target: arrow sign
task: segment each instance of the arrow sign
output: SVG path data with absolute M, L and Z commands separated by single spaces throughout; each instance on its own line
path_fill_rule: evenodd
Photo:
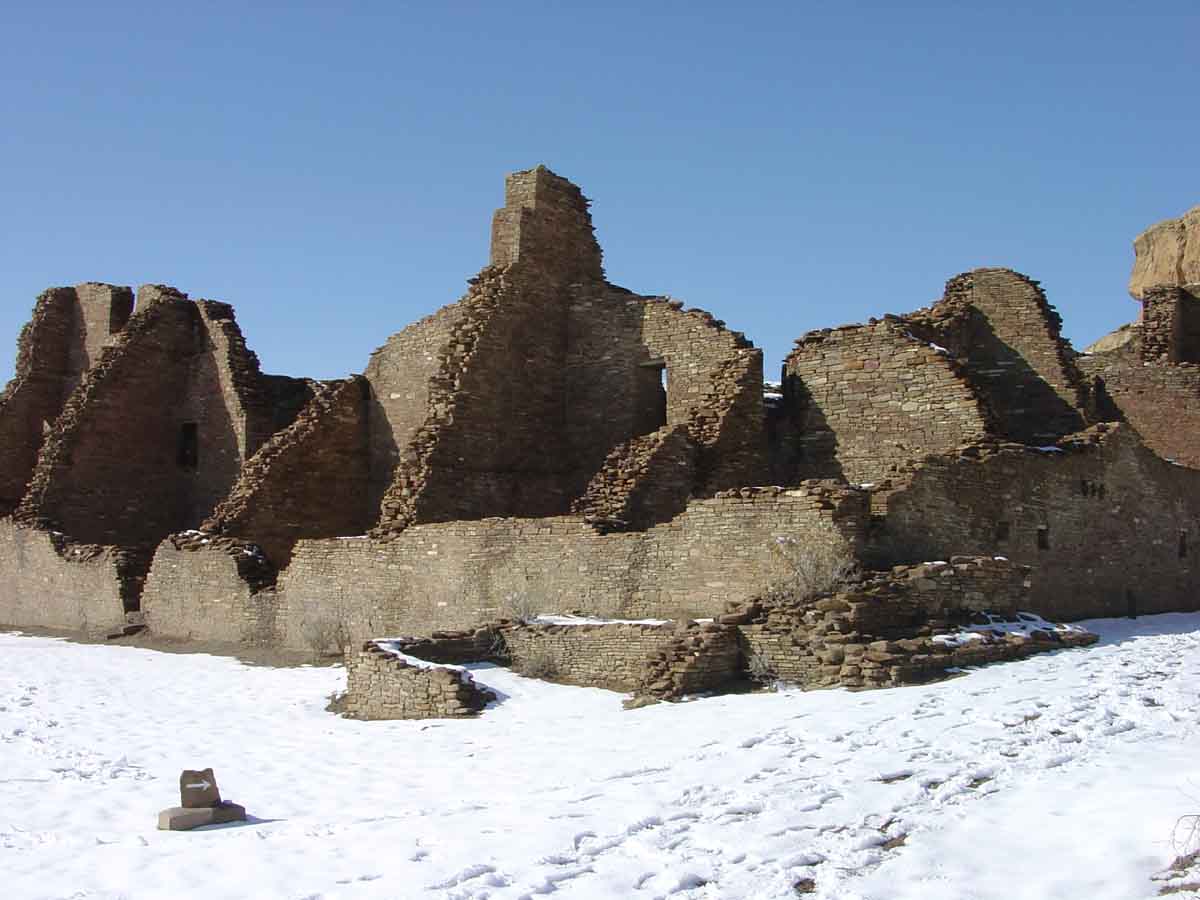
M 202 780 L 196 783 L 185 784 L 185 787 L 189 789 L 207 790 L 212 786 L 208 781 Z

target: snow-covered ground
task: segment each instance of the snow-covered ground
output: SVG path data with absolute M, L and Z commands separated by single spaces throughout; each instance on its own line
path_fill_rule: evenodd
M 1170 836 L 1177 817 L 1200 810 L 1196 739 L 1200 697 L 1200 615 L 1087 622 L 1103 638 L 1100 645 L 983 669 L 937 685 L 860 693 L 791 691 L 715 698 L 624 711 L 617 693 L 541 684 L 486 665 L 471 668 L 503 698 L 476 720 L 366 723 L 343 720 L 323 711 L 327 696 L 345 683 L 342 668 L 256 669 L 229 659 L 0 634 L 0 894 L 6 898 L 513 898 L 551 895 L 566 898 L 789 898 L 810 878 L 817 898 L 920 898 L 924 900 L 1151 897 L 1161 884 L 1150 879 L 1177 855 Z M 177 803 L 179 770 L 214 766 L 223 795 L 248 807 L 251 822 L 186 834 L 155 831 L 157 810 Z

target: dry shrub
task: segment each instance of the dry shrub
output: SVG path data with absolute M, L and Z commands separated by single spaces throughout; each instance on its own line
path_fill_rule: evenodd
M 833 590 L 849 581 L 858 571 L 858 564 L 851 544 L 830 524 L 823 524 L 800 538 L 787 535 L 776 537 L 770 549 L 786 564 L 789 573 L 772 586 L 770 596 L 781 600 L 803 601 Z

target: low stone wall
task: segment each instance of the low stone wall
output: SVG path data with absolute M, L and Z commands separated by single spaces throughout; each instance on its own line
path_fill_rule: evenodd
M 1017 610 L 1029 593 L 1030 569 L 1001 558 L 953 558 L 949 561 L 897 567 L 841 591 L 804 602 L 764 601 L 720 619 L 738 626 L 751 676 L 763 679 L 779 679 L 809 687 L 884 687 L 943 678 L 948 669 L 1023 657 L 1039 651 L 1095 642 L 1096 636 L 1082 630 L 1033 626 L 1024 634 L 1003 628 L 981 630 L 970 639 L 962 639 L 963 629 L 997 619 L 1019 622 Z
M 19 527 L 6 518 L 0 520 L 0 570 L 5 574 L 0 580 L 0 624 L 21 627 L 38 627 L 76 631 L 91 635 L 107 634 L 125 624 L 117 548 L 70 543 L 45 531 Z
M 744 601 L 760 594 L 788 570 L 770 549 L 777 537 L 841 533 L 856 547 L 861 543 L 867 517 L 867 494 L 823 483 L 811 483 L 792 489 L 744 489 L 713 498 L 693 501 L 684 513 L 645 532 L 599 534 L 580 518 L 488 519 L 412 526 L 386 543 L 367 539 L 300 540 L 290 565 L 278 578 L 277 644 L 304 648 L 303 634 L 313 621 L 343 620 L 352 645 L 382 634 L 427 635 L 439 630 L 470 629 L 497 619 L 514 617 L 520 606 L 538 614 L 571 611 L 608 618 L 689 620 L 721 614 L 729 601 Z M 208 590 L 199 578 L 188 597 Z
M 647 663 L 644 681 L 639 690 L 639 695 L 661 699 L 677 699 L 684 696 L 722 689 L 745 676 L 744 660 L 736 629 L 729 626 L 710 623 L 692 623 L 688 628 L 678 631 L 652 654 Z
M 512 668 L 519 673 L 564 683 L 597 687 L 624 692 L 637 691 L 646 681 L 650 658 L 672 639 L 676 629 L 675 623 L 657 624 L 616 623 L 558 625 L 516 624 L 503 627 L 501 634 Z
M 141 606 L 147 626 L 156 636 L 179 640 L 197 640 L 236 644 L 265 645 L 276 643 L 277 596 L 265 579 L 265 560 L 255 556 L 254 546 L 233 539 L 197 534 L 173 536 L 159 545 L 142 593 Z M 313 646 L 313 634 L 301 632 L 289 647 L 293 649 L 310 649 L 317 653 L 331 651 L 333 647 Z
M 476 685 L 468 672 L 455 668 L 416 665 L 395 654 L 387 641 L 367 641 L 360 650 L 346 653 L 347 691 L 341 702 L 341 711 L 346 717 L 371 720 L 396 719 L 452 718 L 472 716 L 481 711 L 495 696 Z

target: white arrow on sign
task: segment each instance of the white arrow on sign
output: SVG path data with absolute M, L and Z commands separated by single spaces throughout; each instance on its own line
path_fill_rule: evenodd
M 209 789 L 212 785 L 204 779 L 199 782 L 185 785 L 186 789 L 194 789 L 205 790 Z

